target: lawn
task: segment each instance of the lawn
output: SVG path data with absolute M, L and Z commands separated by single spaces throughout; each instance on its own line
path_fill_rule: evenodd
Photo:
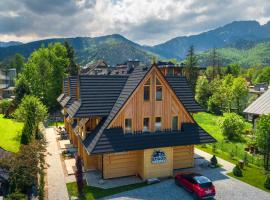
M 6 150 L 13 152 L 18 152 L 20 145 L 21 135 L 21 131 L 23 127 L 23 123 L 20 123 L 13 120 L 4 118 L 2 114 L 0 114 L 0 132 L 1 136 L 0 143 L 0 147 L 4 148 Z
M 83 190 L 85 195 L 85 197 L 81 199 L 86 200 L 93 200 L 104 197 L 119 193 L 126 191 L 132 190 L 138 188 L 143 187 L 147 185 L 146 183 L 139 183 L 135 184 L 124 186 L 107 189 L 103 189 L 89 186 L 85 186 Z M 70 198 L 72 196 L 78 196 L 77 185 L 76 181 L 72 183 L 67 183 L 67 187 Z
M 64 126 L 64 122 L 63 121 L 59 121 L 57 122 L 49 122 L 48 126 L 57 126 L 55 125 L 60 126 Z
M 260 166 L 262 161 L 260 156 L 253 156 L 244 152 L 244 148 L 246 145 L 245 141 L 241 143 L 239 142 L 234 143 L 226 141 L 222 134 L 220 129 L 218 125 L 218 120 L 222 118 L 222 116 L 217 116 L 207 113 L 203 112 L 201 113 L 194 114 L 194 118 L 199 125 L 214 137 L 217 139 L 216 148 L 217 149 L 213 148 L 213 145 L 207 145 L 195 146 L 198 148 L 206 152 L 211 154 L 215 154 L 216 156 L 235 164 L 237 164 L 240 159 L 244 159 L 244 156 L 247 156 L 249 163 L 253 163 Z M 249 164 L 243 171 L 243 177 L 236 177 L 231 173 L 227 174 L 247 183 L 263 190 L 270 192 L 270 190 L 264 189 L 264 181 L 266 180 L 266 176 L 263 171 L 263 169 L 252 164 Z M 251 128 L 251 124 L 246 122 L 246 128 Z
M 232 172 L 228 173 L 229 176 L 233 177 L 249 184 L 261 189 L 265 191 L 270 192 L 270 190 L 269 190 L 264 187 L 264 183 L 266 179 L 267 176 L 264 174 L 263 170 L 255 166 L 251 165 L 246 167 L 242 170 L 243 174 L 243 177 L 238 177 L 234 176 Z

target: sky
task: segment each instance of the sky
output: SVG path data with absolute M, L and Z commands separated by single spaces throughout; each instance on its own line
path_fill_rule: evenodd
M 133 41 L 147 45 L 152 45 L 164 42 L 175 37 L 180 36 L 196 34 L 222 26 L 233 21 L 246 20 L 256 20 L 261 24 L 265 24 L 270 18 L 270 0 L 167 0 L 0 0 L 0 41 L 18 41 L 27 42 L 46 38 L 87 36 L 93 37 L 118 33 Z

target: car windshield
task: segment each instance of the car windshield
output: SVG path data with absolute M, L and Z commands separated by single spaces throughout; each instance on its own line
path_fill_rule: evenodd
M 207 178 L 203 176 L 195 176 L 194 179 L 200 186 L 200 187 L 204 188 L 208 188 L 212 186 L 212 182 Z

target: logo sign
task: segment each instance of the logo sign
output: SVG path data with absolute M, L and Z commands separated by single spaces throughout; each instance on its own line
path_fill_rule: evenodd
M 152 157 L 152 164 L 166 163 L 165 162 L 167 161 L 166 156 L 166 155 L 163 151 L 159 150 L 157 150 L 153 152 Z

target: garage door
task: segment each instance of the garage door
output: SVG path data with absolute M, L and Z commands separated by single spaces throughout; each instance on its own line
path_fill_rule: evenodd
M 103 173 L 104 178 L 112 178 L 125 176 L 136 175 L 138 170 L 138 152 L 136 151 L 130 151 L 132 152 L 128 152 L 111 154 L 104 155 L 103 165 L 104 169 Z
M 194 157 L 193 159 L 194 153 L 194 146 L 192 145 L 188 145 L 190 146 L 182 146 L 174 147 L 173 150 L 173 167 L 174 169 L 185 168 L 193 167 L 193 163 Z

